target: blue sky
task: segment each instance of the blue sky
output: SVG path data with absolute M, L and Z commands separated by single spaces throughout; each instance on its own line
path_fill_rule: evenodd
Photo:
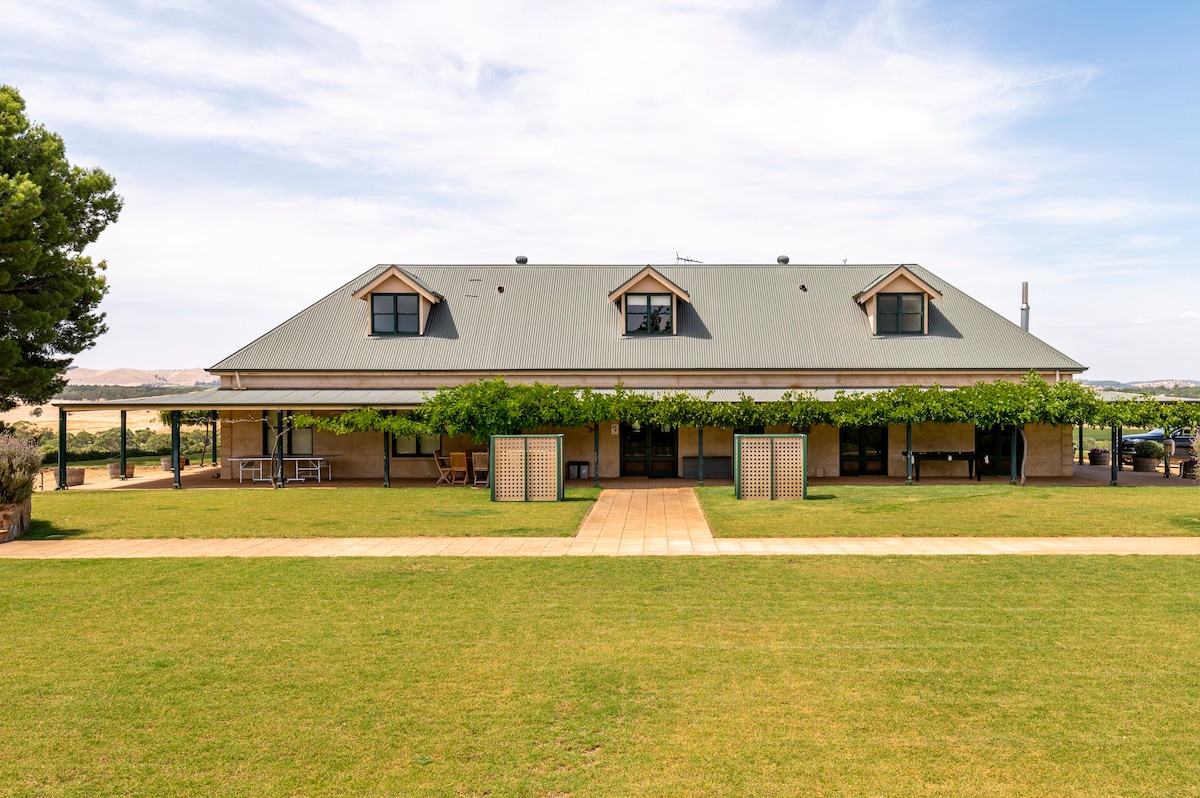
M 709 263 L 769 263 L 784 253 L 795 263 L 918 262 L 1013 320 L 1018 317 L 1020 282 L 1031 282 L 1032 331 L 1089 367 L 1091 379 L 1200 378 L 1200 269 L 1196 265 L 1200 55 L 1194 45 L 1200 4 L 1097 2 L 757 2 L 753 0 L 385 3 L 369 2 L 0 2 L 0 80 L 22 90 L 30 116 L 64 135 L 72 159 L 102 166 L 117 178 L 127 209 L 91 252 L 109 261 L 108 333 L 76 362 L 89 368 L 208 366 L 375 263 L 508 263 L 519 253 L 538 263 L 671 263 L 677 252 Z

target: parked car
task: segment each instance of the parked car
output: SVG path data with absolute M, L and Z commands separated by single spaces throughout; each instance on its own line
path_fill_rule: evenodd
M 1160 428 L 1143 433 L 1122 436 L 1120 449 L 1121 457 L 1127 460 L 1132 458 L 1136 444 L 1141 441 L 1148 440 L 1161 444 L 1166 440 L 1172 440 L 1175 444 L 1175 456 L 1182 456 L 1194 455 L 1196 451 L 1195 447 L 1196 433 L 1192 428 L 1181 428 L 1170 431 L 1169 436 L 1165 435 L 1164 429 Z

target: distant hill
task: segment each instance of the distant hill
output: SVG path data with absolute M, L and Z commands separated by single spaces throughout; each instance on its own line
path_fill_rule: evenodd
M 1134 382 L 1129 384 L 1136 388 L 1167 388 L 1171 389 L 1178 388 L 1183 388 L 1200 387 L 1200 382 L 1190 380 L 1174 379 L 1161 380 Z
M 140 386 L 144 385 L 183 386 L 191 387 L 200 384 L 212 384 L 216 379 L 202 369 L 198 368 L 182 370 L 158 370 L 152 371 L 127 368 L 104 370 L 81 368 L 72 368 L 67 373 L 68 384 L 85 385 Z

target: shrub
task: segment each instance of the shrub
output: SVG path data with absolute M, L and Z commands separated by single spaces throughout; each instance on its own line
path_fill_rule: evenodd
M 29 441 L 22 440 L 11 434 L 0 434 L 0 504 L 13 504 L 23 502 L 32 495 L 34 478 L 40 467 L 42 458 L 38 447 Z
M 1136 443 L 1134 449 L 1134 456 L 1138 457 L 1147 458 L 1162 459 L 1165 451 L 1163 445 L 1151 440 L 1143 440 Z

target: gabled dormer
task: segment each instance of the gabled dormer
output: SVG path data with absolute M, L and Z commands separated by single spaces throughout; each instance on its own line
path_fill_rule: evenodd
M 934 300 L 942 301 L 943 297 L 941 293 L 902 264 L 890 272 L 878 278 L 853 297 L 865 309 L 872 335 L 927 335 L 929 330 L 929 303 Z
M 352 295 L 353 299 L 368 302 L 368 324 L 366 333 L 370 336 L 420 336 L 425 334 L 429 314 L 433 306 L 441 302 L 443 297 L 430 289 L 410 274 L 396 266 L 391 266 Z
M 691 303 L 688 293 L 649 265 L 640 271 L 608 295 L 609 302 L 618 302 L 621 312 L 623 334 L 627 336 L 678 335 L 679 310 L 682 303 Z

